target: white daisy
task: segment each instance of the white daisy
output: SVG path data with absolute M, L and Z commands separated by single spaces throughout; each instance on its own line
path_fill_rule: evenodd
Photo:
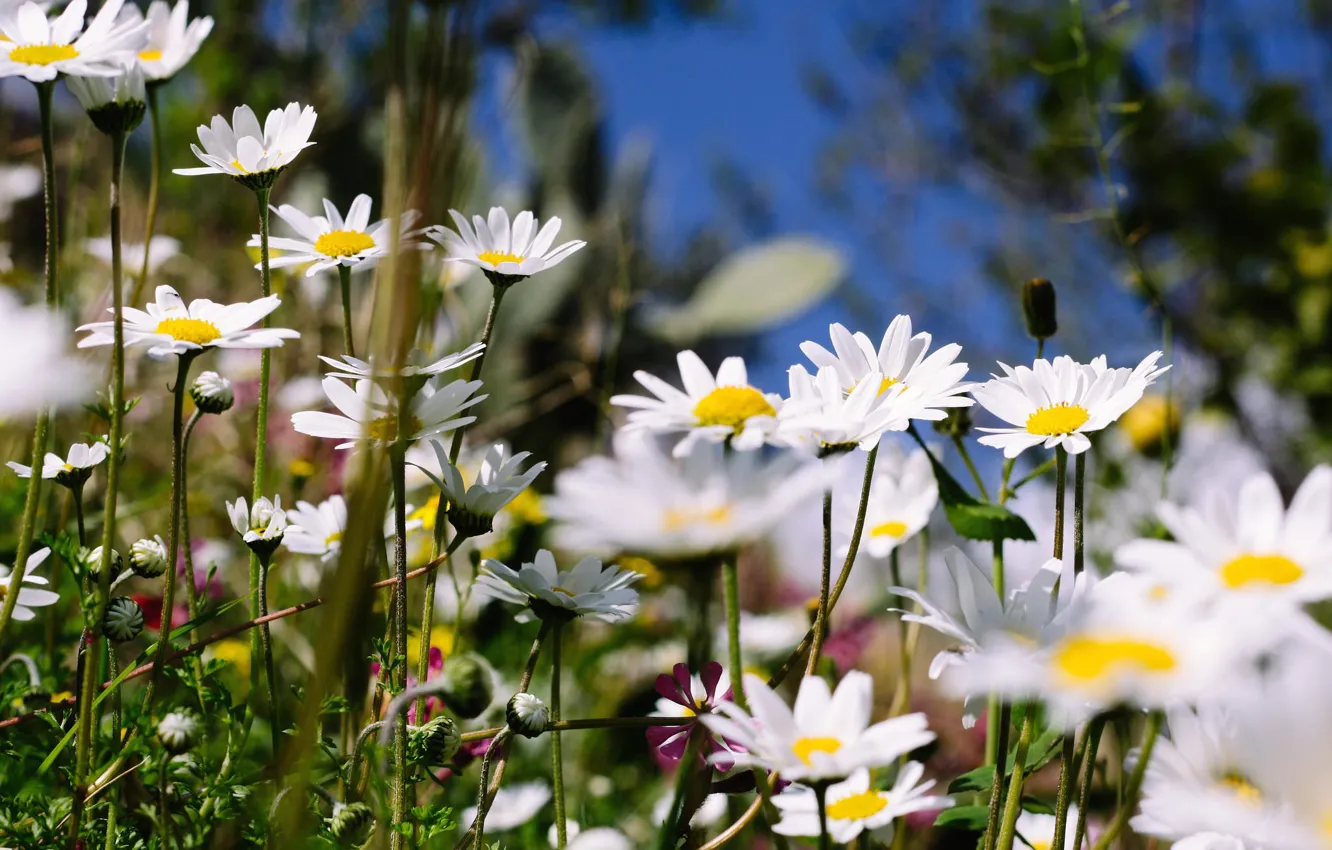
M 289 252 L 271 259 L 270 267 L 277 268 L 310 264 L 305 276 L 310 277 L 341 265 L 356 271 L 370 270 L 383 257 L 388 256 L 392 247 L 391 220 L 385 219 L 370 223 L 371 197 L 362 193 L 353 200 L 345 219 L 330 200 L 323 199 L 324 215 L 310 216 L 288 204 L 271 208 L 300 238 L 269 237 L 269 248 Z M 414 240 L 424 231 L 413 229 L 420 216 L 419 211 L 409 210 L 403 214 L 399 230 L 399 243 L 401 247 L 425 248 L 424 244 Z M 256 249 L 261 246 L 261 237 L 256 233 L 246 245 Z
M 567 846 L 569 850 L 632 850 L 634 845 L 624 834 L 617 830 L 606 827 L 601 827 L 580 832 L 576 837 L 572 837 Z
M 769 660 L 786 657 L 803 640 L 810 626 L 809 617 L 801 610 L 788 609 L 771 613 L 759 614 L 744 611 L 740 612 L 740 629 L 742 650 L 745 658 L 757 660 Z M 729 647 L 726 625 L 720 624 L 714 639 L 718 657 L 727 657 Z
M 521 466 L 531 455 L 527 451 L 512 455 L 504 443 L 494 444 L 487 450 L 475 479 L 469 487 L 458 467 L 448 461 L 448 451 L 440 440 L 433 440 L 429 442 L 443 473 L 440 479 L 423 469 L 448 500 L 447 516 L 460 534 L 475 531 L 487 533 L 496 514 L 529 487 L 546 466 L 546 462 L 537 462 L 522 472 Z
M 20 621 L 32 620 L 36 615 L 32 608 L 51 606 L 60 600 L 58 594 L 47 590 L 35 589 L 24 586 L 19 588 L 17 600 L 12 612 L 13 619 Z M 50 548 L 42 548 L 32 553 L 27 559 L 22 585 L 30 584 L 42 587 L 48 585 L 48 581 L 44 578 L 33 575 L 33 570 L 42 564 L 50 554 Z M 11 568 L 5 565 L 0 565 L 0 600 L 10 592 Z
M 687 455 L 696 441 L 724 442 L 735 449 L 752 450 L 761 447 L 776 430 L 782 401 L 777 394 L 766 394 L 749 384 L 744 360 L 739 357 L 727 357 L 722 363 L 715 376 L 692 350 L 685 350 L 676 355 L 684 391 L 678 390 L 659 378 L 641 370 L 634 373 L 635 379 L 655 396 L 617 395 L 610 399 L 611 404 L 634 409 L 629 415 L 627 428 L 646 430 L 660 434 L 684 431 L 686 435 L 675 447 L 676 456 Z
M 819 370 L 829 366 L 835 369 L 842 389 L 848 394 L 873 375 L 878 382 L 876 394 L 897 398 L 912 419 L 939 420 L 946 416 L 945 408 L 971 406 L 974 402 L 964 394 L 973 386 L 962 382 L 968 367 L 966 363 L 954 363 L 962 347 L 951 343 L 926 356 L 933 336 L 923 332 L 913 336 L 911 318 L 906 315 L 898 315 L 889 325 L 877 350 L 867 335 L 860 332 L 853 334 L 841 324 L 830 325 L 833 353 L 811 341 L 802 342 L 800 348 Z
M 954 803 L 950 797 L 927 795 L 928 790 L 936 784 L 934 780 L 921 781 L 925 769 L 920 763 L 912 761 L 905 764 L 899 772 L 892 788 L 886 791 L 871 788 L 869 771 L 863 768 L 855 770 L 846 780 L 830 785 L 826 793 L 827 832 L 834 842 L 845 845 L 867 830 L 880 841 L 891 841 L 894 820 L 914 812 L 948 808 Z M 803 837 L 819 836 L 821 832 L 817 801 L 813 790 L 800 785 L 794 785 L 771 799 L 781 813 L 781 820 L 772 829 L 779 834 Z
M 926 527 L 938 501 L 938 488 L 929 458 L 924 449 L 918 448 L 905 455 L 893 445 L 881 445 L 876 461 L 866 513 L 860 551 L 875 559 L 886 559 L 893 550 L 913 537 Z M 843 528 L 853 526 L 859 500 L 834 499 L 834 507 L 841 506 L 843 515 Z M 849 550 L 849 533 L 840 543 L 839 550 L 843 555 Z
M 16 165 L 0 164 L 0 222 L 8 221 L 12 216 L 15 203 L 21 200 L 34 195 L 42 189 L 43 181 L 41 169 L 27 164 Z
M 545 808 L 551 797 L 550 787 L 542 780 L 503 786 L 498 790 L 485 819 L 486 833 L 512 830 L 529 822 Z M 477 815 L 477 808 L 473 806 L 464 810 L 460 824 L 463 831 L 469 830 Z
M 137 53 L 137 63 L 149 81 L 166 81 L 180 71 L 194 56 L 212 30 L 214 22 L 211 16 L 189 20 L 189 0 L 179 0 L 173 7 L 163 0 L 155 0 L 149 5 L 146 17 L 148 31 L 147 42 Z M 136 22 L 146 19 L 135 4 L 126 7 L 126 16 Z
M 1279 601 L 1296 605 L 1332 597 L 1332 467 L 1318 466 L 1308 475 L 1286 510 L 1279 487 L 1271 476 L 1263 471 L 1248 478 L 1237 491 L 1230 488 L 1213 489 L 1198 507 L 1181 507 L 1167 502 L 1159 505 L 1158 516 L 1174 538 L 1174 542 L 1141 538 L 1121 546 L 1114 557 L 1121 567 L 1143 572 L 1167 584 L 1191 584 L 1215 593 L 1239 594 L 1248 599 Z
M 147 304 L 144 311 L 129 307 L 123 309 L 125 346 L 146 344 L 151 346 L 147 354 L 160 360 L 171 355 L 189 355 L 208 348 L 249 349 L 280 347 L 284 340 L 298 338 L 298 331 L 284 328 L 256 328 L 252 327 L 280 307 L 281 300 L 274 294 L 251 302 L 223 305 L 207 299 L 195 299 L 187 307 L 174 288 L 164 285 L 156 287 L 156 302 Z M 79 348 L 114 344 L 114 321 L 88 323 L 76 329 L 91 333 L 79 342 Z
M 292 162 L 300 152 L 315 143 L 309 141 L 317 116 L 313 107 L 292 102 L 284 109 L 271 110 L 262 128 L 250 106 L 246 105 L 235 108 L 231 125 L 220 115 L 214 116 L 210 126 L 198 126 L 198 138 L 204 149 L 192 144 L 191 148 L 204 167 L 174 169 L 174 173 L 187 176 L 222 174 L 241 179 L 271 179 Z
M 1240 837 L 1213 832 L 1201 832 L 1173 842 L 1171 850 L 1258 850 L 1256 845 L 1251 846 Z
M 181 243 L 177 239 L 162 235 L 152 237 L 149 246 L 149 275 L 155 274 L 167 261 L 180 254 Z M 112 246 L 110 237 L 89 238 L 85 243 L 85 250 L 92 256 L 108 264 L 112 263 Z M 145 246 L 141 243 L 122 243 L 122 262 L 125 268 L 136 270 L 142 268 Z
M 280 496 L 275 496 L 271 502 L 265 497 L 256 500 L 252 507 L 247 506 L 247 501 L 243 496 L 234 502 L 227 502 L 227 509 L 234 529 L 247 544 L 260 543 L 277 543 L 281 541 L 288 527 L 287 513 L 281 508 Z
M 382 444 L 398 439 L 399 416 L 396 401 L 372 380 L 357 380 L 353 388 L 337 378 L 328 377 L 323 380 L 324 393 L 342 415 L 319 411 L 301 411 L 292 415 L 292 425 L 297 432 L 316 437 L 343 440 L 335 449 L 353 448 L 366 439 Z M 487 395 L 474 395 L 483 382 L 458 380 L 436 389 L 433 383 L 428 383 L 410 400 L 407 421 L 409 432 L 405 439 L 409 442 L 451 431 L 475 421 L 475 416 L 459 416 L 461 412 L 481 402 Z
M 48 20 L 41 5 L 31 2 L 24 3 L 13 16 L 0 16 L 0 32 L 6 37 L 0 44 L 0 77 L 22 76 L 34 83 L 53 81 L 61 74 L 73 76 L 116 76 L 143 45 L 147 35 L 147 25 L 130 20 L 116 21 L 124 0 L 107 0 L 84 29 L 87 0 L 73 0 L 55 20 Z
M 704 829 L 717 823 L 727 814 L 727 795 L 720 793 L 708 795 L 689 821 L 691 829 Z M 674 795 L 669 792 L 658 798 L 652 809 L 652 823 L 660 827 L 671 814 Z
M 64 406 L 81 400 L 88 395 L 95 379 L 93 366 L 66 352 L 68 328 L 62 317 L 39 306 L 23 307 L 7 289 L 0 289 L 0 338 L 5 341 L 5 356 L 0 364 L 0 418 L 8 419 L 55 406 Z M 58 375 L 60 380 L 51 380 L 51 375 Z
M 583 240 L 573 240 L 551 249 L 562 223 L 558 217 L 552 217 L 538 231 L 536 218 L 531 211 L 523 211 L 514 218 L 511 226 L 508 214 L 502 207 L 491 207 L 487 221 L 477 214 L 473 219 L 474 228 L 463 215 L 454 210 L 449 210 L 457 231 L 436 224 L 427 230 L 427 236 L 446 249 L 448 260 L 478 267 L 488 273 L 513 278 L 525 278 L 554 266 L 585 246 Z
M 590 457 L 555 477 L 554 495 L 545 501 L 546 513 L 559 522 L 555 538 L 562 548 L 611 555 L 627 553 L 669 561 L 687 560 L 736 550 L 758 540 L 787 518 L 792 508 L 829 486 L 836 470 L 801 453 L 726 452 L 720 444 L 696 442 L 688 455 L 680 459 L 666 454 L 659 442 L 649 435 L 621 430 L 613 438 L 614 458 Z
M 81 484 L 86 481 L 91 474 L 92 469 L 101 464 L 109 455 L 109 446 L 99 439 L 91 444 L 80 443 L 71 445 L 66 459 L 52 452 L 45 453 L 41 475 L 42 479 L 53 479 L 66 486 Z M 6 464 L 21 478 L 29 478 L 33 475 L 31 467 L 11 461 Z
M 420 376 L 433 377 L 473 361 L 484 351 L 484 344 L 477 342 L 460 351 L 429 362 L 427 357 L 417 349 L 410 353 L 407 364 L 397 370 L 395 375 L 407 378 Z M 345 355 L 338 359 L 320 355 L 320 359 L 334 369 L 326 374 L 332 377 L 354 380 L 393 377 L 395 373 L 393 369 L 375 369 L 373 362 Z
M 700 716 L 703 724 L 744 751 L 713 755 L 741 766 L 754 766 L 777 772 L 784 779 L 792 781 L 812 781 L 847 778 L 858 769 L 887 766 L 906 754 L 932 741 L 936 736 L 928 730 L 925 714 L 915 713 L 869 725 L 873 702 L 873 680 L 868 674 L 851 670 L 831 693 L 825 679 L 814 675 L 803 678 L 793 709 L 788 707 L 760 676 L 745 674 L 745 691 L 754 713 L 750 715 L 731 703 L 718 703 L 714 712 Z
M 283 539 L 283 544 L 292 552 L 319 556 L 321 561 L 327 562 L 335 560 L 340 552 L 341 542 L 347 526 L 347 505 L 342 495 L 333 495 L 316 506 L 306 501 L 298 501 L 295 508 L 287 513 L 287 520 L 292 523 Z
M 1056 816 L 1023 810 L 1019 815 L 1015 825 L 1017 832 L 1032 850 L 1050 850 L 1055 841 Z M 1075 850 L 1076 828 L 1078 808 L 1070 804 L 1065 826 L 1065 835 L 1063 846 L 1071 850 Z M 1084 847 L 1091 846 L 1090 836 L 1084 833 Z
M 506 602 L 526 606 L 516 618 L 520 623 L 535 620 L 534 609 L 544 616 L 549 613 L 572 617 L 584 616 L 604 622 L 612 622 L 631 617 L 638 607 L 638 593 L 629 586 L 642 577 L 639 573 L 612 565 L 603 568 L 601 561 L 593 557 L 584 558 L 570 570 L 559 570 L 554 557 L 548 550 L 541 549 L 531 563 L 525 563 L 516 571 L 493 559 L 486 560 L 477 580 L 478 589 L 484 594 Z
M 1157 369 L 1155 364 L 1163 354 L 1158 351 L 1149 355 L 1134 369 L 1106 367 L 1105 356 L 1098 357 L 1089 364 L 1080 364 L 1066 356 L 1056 357 L 1053 362 L 1038 358 L 1031 367 L 999 364 L 1004 373 L 973 389 L 974 398 L 990 412 L 1014 426 L 1010 428 L 978 428 L 988 434 L 979 439 L 980 444 L 1003 449 L 1005 457 L 1014 458 L 1027 448 L 1042 445 L 1048 449 L 1063 446 L 1069 453 L 1078 454 L 1090 448 L 1088 433 L 1104 429 L 1138 401 L 1146 387 L 1170 367 Z
M 143 72 L 135 65 L 128 70 L 112 76 L 71 76 L 66 79 L 66 86 L 76 98 L 85 111 L 91 113 L 110 105 L 125 106 L 137 103 L 140 109 L 146 104 L 146 90 Z M 143 112 L 136 112 L 136 117 L 141 120 Z
M 896 396 L 885 396 L 878 391 L 879 373 L 872 372 L 848 393 L 844 392 L 836 367 L 828 366 L 819 369 L 817 377 L 811 376 L 803 366 L 797 365 L 788 369 L 790 397 L 783 401 L 778 419 L 778 438 L 794 445 L 808 445 L 825 454 L 846 451 L 859 447 L 867 451 L 875 446 L 887 430 L 905 430 L 909 423 L 905 409 L 896 404 Z

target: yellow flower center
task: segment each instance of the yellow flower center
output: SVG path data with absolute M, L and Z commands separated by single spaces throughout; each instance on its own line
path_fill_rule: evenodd
M 743 430 L 745 422 L 751 417 L 776 415 L 775 408 L 760 391 L 750 386 L 724 386 L 714 389 L 697 402 L 693 412 L 700 426 L 715 426 L 722 425 L 732 428 L 737 435 Z
M 1089 683 L 1120 671 L 1134 671 L 1146 673 L 1169 672 L 1175 668 L 1176 662 L 1170 651 L 1162 646 L 1133 638 L 1077 636 L 1064 642 L 1055 652 L 1053 662 L 1057 670 L 1067 678 L 1078 682 Z
M 644 558 L 636 556 L 628 556 L 618 559 L 618 563 L 621 568 L 635 572 L 643 576 L 641 580 L 643 586 L 654 589 L 662 584 L 664 577 L 660 569 L 650 561 Z
M 898 521 L 889 521 L 874 526 L 870 531 L 871 537 L 885 537 L 902 538 L 907 532 L 908 528 L 905 523 Z
M 730 521 L 731 515 L 731 509 L 726 504 L 709 509 L 673 508 L 666 511 L 663 520 L 663 526 L 665 530 L 673 532 L 695 525 L 721 525 Z
M 168 318 L 160 321 L 155 329 L 155 333 L 167 335 L 178 341 L 191 343 L 202 346 L 212 342 L 221 337 L 221 333 L 215 324 L 204 320 L 189 318 Z
M 320 253 L 332 257 L 343 257 L 352 256 L 375 247 L 375 241 L 367 234 L 359 231 L 345 230 L 336 230 L 321 235 L 314 244 L 315 250 Z
M 230 164 L 234 168 L 241 172 L 243 174 L 248 174 L 250 173 L 241 163 L 238 159 L 234 159 Z
M 324 542 L 326 547 L 330 548 L 336 544 L 339 544 L 343 537 L 343 531 L 336 531 L 326 537 Z
M 382 416 L 366 423 L 366 434 L 371 439 L 386 442 L 392 442 L 398 438 L 398 417 L 394 414 Z M 408 416 L 408 434 L 415 434 L 423 425 L 416 416 Z
M 889 794 L 869 790 L 827 804 L 826 812 L 828 819 L 855 821 L 864 820 L 882 811 L 889 804 Z
M 1033 850 L 1050 850 L 1052 845 L 1050 841 L 1037 839 L 1037 840 L 1032 841 L 1030 845 Z
M 877 395 L 882 395 L 891 388 L 899 384 L 898 378 L 888 377 L 882 377 Z M 848 395 L 855 390 L 859 382 L 850 385 L 844 390 Z
M 564 595 L 569 598 L 574 598 L 575 594 L 567 589 L 560 586 L 552 586 L 551 589 L 554 592 Z
M 67 472 L 71 472 L 74 470 L 74 466 L 67 462 L 62 465 L 62 469 Z
M 1258 788 L 1251 783 L 1246 777 L 1241 774 L 1232 771 L 1226 773 L 1219 779 L 1218 784 L 1235 795 L 1240 800 L 1245 803 L 1254 804 L 1262 803 L 1262 795 Z
M 841 747 L 841 743 L 837 738 L 829 737 L 802 737 L 793 744 L 792 749 L 795 755 L 808 766 L 813 767 L 812 754 L 817 753 L 835 754 Z
M 141 60 L 147 62 L 161 60 L 163 54 L 161 50 L 155 49 L 149 49 L 139 52 L 138 57 Z
M 478 259 L 483 262 L 493 265 L 498 265 L 502 263 L 521 263 L 525 257 L 511 253 L 489 250 L 479 254 Z
M 540 495 L 530 487 L 522 491 L 506 506 L 506 510 L 515 518 L 524 524 L 531 525 L 537 525 L 546 521 L 547 517 L 544 511 Z
M 1030 415 L 1026 424 L 1027 432 L 1034 435 L 1047 436 L 1066 435 L 1072 433 L 1088 421 L 1089 413 L 1085 408 L 1065 402 L 1039 409 Z
M 76 58 L 79 54 L 78 50 L 68 44 L 61 45 L 28 45 L 15 47 L 10 51 L 9 58 L 16 63 L 45 66 L 57 62 Z
M 1304 571 L 1296 562 L 1282 555 L 1244 554 L 1226 563 L 1221 570 L 1221 578 L 1226 585 L 1233 589 L 1244 588 L 1254 584 L 1283 585 L 1294 583 L 1302 578 Z

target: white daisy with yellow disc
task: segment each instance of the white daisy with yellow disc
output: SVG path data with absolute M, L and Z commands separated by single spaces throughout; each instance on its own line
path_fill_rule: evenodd
M 221 174 L 241 179 L 262 176 L 276 177 L 275 173 L 286 167 L 306 148 L 314 144 L 310 139 L 318 115 L 312 106 L 301 107 L 299 103 L 291 102 L 284 109 L 271 109 L 262 127 L 251 107 L 243 105 L 234 109 L 231 124 L 221 115 L 215 115 L 209 125 L 201 125 L 196 129 L 202 149 L 191 143 L 191 149 L 204 167 L 174 169 L 174 173 L 186 176 Z
M 872 788 L 868 769 L 855 770 L 846 780 L 830 785 L 826 793 L 827 832 L 834 842 L 845 845 L 867 831 L 881 842 L 891 842 L 896 820 L 914 812 L 935 811 L 952 806 L 954 802 L 950 797 L 928 794 L 935 784 L 934 780 L 923 780 L 924 766 L 912 760 L 903 766 L 889 789 Z M 800 785 L 793 785 L 771 799 L 781 813 L 781 820 L 772 829 L 779 834 L 801 837 L 813 837 L 821 834 L 817 800 L 812 790 Z
M 511 222 L 507 211 L 501 207 L 491 207 L 487 219 L 475 214 L 471 223 L 457 210 L 448 211 L 458 229 L 454 230 L 438 225 L 429 228 L 426 235 L 447 250 L 447 260 L 477 267 L 488 273 L 514 279 L 529 277 L 557 265 L 586 245 L 583 240 L 574 240 L 552 247 L 562 225 L 561 218 L 552 217 L 539 229 L 537 217 L 530 211 L 520 212 Z
M 270 267 L 275 268 L 309 265 L 306 276 L 312 276 L 341 265 L 357 271 L 370 269 L 383 257 L 388 256 L 393 242 L 392 223 L 388 218 L 370 222 L 372 202 L 368 195 L 360 194 L 352 201 L 345 218 L 330 200 L 323 199 L 324 215 L 309 215 L 289 204 L 271 208 L 300 238 L 270 237 L 270 249 L 287 252 L 270 260 Z M 413 228 L 420 216 L 416 210 L 407 210 L 402 217 L 398 236 L 399 246 L 405 248 L 425 248 L 425 244 L 415 240 L 423 231 Z M 250 248 L 261 247 L 260 236 L 255 234 L 247 244 Z
M 918 448 L 906 455 L 893 444 L 881 445 L 876 461 L 869 500 L 867 504 L 860 551 L 874 559 L 885 559 L 899 546 L 911 539 L 927 526 L 938 501 L 938 488 L 929 459 L 924 449 Z M 849 548 L 849 535 L 845 530 L 854 524 L 858 503 L 848 498 L 834 501 L 834 509 L 843 514 L 838 543 L 839 553 L 845 555 Z
M 460 414 L 488 397 L 476 394 L 483 382 L 458 380 L 437 387 L 438 379 L 426 383 L 410 400 L 404 423 L 400 423 L 396 400 L 374 381 L 366 379 L 356 381 L 354 387 L 335 377 L 326 377 L 322 383 L 327 399 L 340 412 L 302 411 L 292 415 L 292 425 L 297 432 L 316 437 L 342 440 L 335 449 L 350 449 L 366 442 L 383 445 L 399 441 L 400 425 L 405 424 L 407 432 L 400 438 L 409 443 L 423 438 L 448 432 L 471 423 L 476 417 Z
M 21 76 L 35 83 L 51 82 L 62 74 L 81 77 L 118 76 L 145 44 L 148 28 L 146 24 L 129 18 L 118 20 L 124 0 L 107 0 L 84 29 L 87 0 L 74 0 L 56 18 L 48 20 L 42 4 L 26 1 L 15 13 L 0 16 L 0 77 Z
M 194 57 L 213 28 L 214 22 L 210 16 L 189 20 L 189 0 L 178 0 L 173 7 L 164 0 L 154 0 L 149 5 L 146 16 L 133 4 L 126 7 L 124 18 L 136 22 L 147 21 L 147 42 L 137 53 L 138 64 L 149 81 L 164 81 L 170 79 Z

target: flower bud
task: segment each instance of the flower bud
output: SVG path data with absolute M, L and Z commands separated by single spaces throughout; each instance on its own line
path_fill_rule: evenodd
M 333 808 L 333 813 L 329 821 L 329 828 L 335 838 L 342 846 L 359 847 L 368 841 L 373 831 L 375 823 L 372 810 L 364 803 L 356 802 L 352 803 L 336 803 Z
M 102 626 L 104 634 L 114 642 L 126 642 L 134 639 L 142 632 L 144 625 L 144 615 L 138 604 L 130 597 L 118 596 L 110 599 L 107 604 Z
M 472 512 L 459 504 L 453 502 L 447 510 L 447 518 L 459 536 L 468 538 L 481 536 L 492 532 L 494 516 L 490 514 Z
M 183 753 L 192 747 L 197 741 L 201 732 L 199 722 L 193 715 L 183 712 L 171 712 L 162 718 L 157 727 L 157 737 L 167 751 L 174 755 Z
M 1028 332 L 1032 338 L 1043 341 L 1055 335 L 1057 328 L 1056 305 L 1056 294 L 1054 286 L 1047 278 L 1033 278 L 1023 285 L 1021 299 Z
M 220 414 L 231 408 L 234 403 L 234 392 L 230 381 L 216 372 L 206 371 L 199 375 L 190 388 L 190 395 L 199 410 L 208 414 Z
M 89 552 L 85 561 L 90 575 L 96 576 L 100 575 L 103 556 L 103 548 L 99 545 Z M 120 553 L 113 549 L 111 555 L 111 572 L 113 579 L 123 571 L 124 565 L 123 559 Z
M 130 565 L 135 574 L 144 578 L 154 578 L 160 576 L 166 571 L 168 564 L 168 556 L 165 544 L 160 536 L 138 540 L 131 546 Z
M 970 432 L 973 423 L 970 408 L 964 407 L 949 408 L 944 419 L 935 421 L 932 428 L 938 433 L 951 437 L 963 438 Z
M 550 721 L 550 712 L 545 703 L 534 694 L 524 692 L 516 694 L 510 699 L 506 711 L 506 720 L 509 727 L 517 734 L 530 738 L 535 738 L 547 731 Z
M 442 690 L 447 707 L 460 717 L 469 719 L 477 717 L 489 707 L 493 699 L 493 676 L 489 665 L 479 656 L 474 653 L 466 653 L 449 658 L 442 674 Z
M 457 752 L 462 743 L 454 721 L 446 717 L 438 717 L 421 726 L 410 727 L 408 745 L 409 759 L 415 763 L 427 768 L 447 764 Z

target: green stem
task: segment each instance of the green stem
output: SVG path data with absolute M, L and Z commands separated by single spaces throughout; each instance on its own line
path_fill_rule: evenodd
M 557 841 L 557 850 L 564 850 L 567 843 L 567 830 L 562 761 L 561 733 L 552 730 L 551 736 L 553 801 Z M 561 666 L 562 624 L 556 623 L 553 630 L 552 641 L 552 678 L 550 686 L 550 720 L 557 723 L 560 719 L 560 690 Z
M 1003 802 L 1003 790 L 1007 761 L 1007 749 L 1009 732 L 1011 725 L 1011 705 L 1004 704 L 994 713 L 987 713 L 987 734 L 991 728 L 995 730 L 995 751 L 998 755 L 990 762 L 995 768 L 990 797 L 987 824 L 983 846 L 985 850 L 993 850 L 997 841 Z M 991 703 L 997 705 L 997 698 L 991 697 Z
M 280 749 L 281 726 L 277 696 L 277 687 L 270 629 L 270 624 L 266 621 L 260 625 L 259 630 L 264 659 L 264 668 L 269 709 L 270 734 L 273 760 L 277 762 Z M 269 613 L 268 594 L 268 583 L 271 555 L 261 556 L 260 572 L 259 607 L 261 617 L 267 617 Z
M 480 772 L 477 814 L 470 832 L 476 837 L 473 846 L 485 850 L 484 838 L 485 820 L 493 799 L 489 790 L 489 782 L 496 756 L 504 750 L 510 732 L 506 727 L 497 734 L 483 757 Z M 499 774 L 504 762 L 504 757 L 501 753 L 495 772 Z
M 424 684 L 429 678 L 429 659 L 432 642 L 432 624 L 434 588 L 431 583 L 433 571 L 427 573 L 426 595 L 422 620 L 422 629 L 419 637 L 418 650 L 417 680 L 418 684 Z M 467 538 L 458 534 L 450 543 L 444 555 L 451 568 L 451 557 Z M 416 713 L 417 723 L 424 723 L 425 697 L 419 697 L 416 703 Z M 463 601 L 459 594 L 457 598 L 458 606 L 457 619 L 461 619 Z M 455 631 L 454 639 L 456 643 L 457 636 Z
M 1074 490 L 1074 504 L 1073 563 L 1075 576 L 1082 573 L 1084 566 L 1084 510 L 1086 457 L 1087 453 L 1083 452 L 1077 455 L 1075 461 Z
M 693 774 L 705 736 L 696 727 L 691 729 L 682 755 L 677 767 L 671 806 L 658 834 L 657 850 L 673 850 L 677 843 L 678 837 L 688 826 L 684 811 L 690 778 Z
M 1095 776 L 1096 759 L 1100 739 L 1104 726 L 1104 721 L 1099 717 L 1095 717 L 1090 722 L 1084 735 L 1082 759 L 1082 785 L 1079 792 L 1078 810 L 1072 850 L 1082 850 L 1086 822 Z
M 130 303 L 139 304 L 148 277 L 150 246 L 154 234 L 158 203 L 161 166 L 161 125 L 157 99 L 157 90 L 160 84 L 148 84 L 146 92 L 151 131 L 150 166 L 150 176 L 145 227 L 143 257 L 139 276 L 135 283 Z
M 86 538 L 85 521 L 83 497 L 83 485 L 80 484 L 71 489 L 71 495 L 75 510 L 76 520 L 77 538 L 80 546 L 86 546 Z
M 814 785 L 814 792 L 816 797 L 820 828 L 819 843 L 820 850 L 829 850 L 832 846 L 831 838 L 828 828 L 826 797 L 827 785 L 821 782 Z M 899 825 L 897 829 L 902 830 L 903 825 Z
M 1000 712 L 1000 698 L 995 694 L 990 694 L 987 700 L 986 764 L 994 764 L 998 762 L 1001 746 L 997 737 L 998 733 L 993 722 Z M 993 581 L 998 598 L 1002 600 L 1006 598 L 1005 585 L 1004 540 L 998 539 L 993 542 Z
M 394 501 L 394 567 L 397 580 L 393 597 L 392 629 L 394 658 L 392 666 L 391 689 L 395 695 L 402 692 L 406 685 L 407 621 L 407 572 L 405 490 L 405 443 L 397 442 L 390 447 L 390 460 Z M 406 712 L 401 712 L 396 719 L 393 739 L 392 824 L 395 835 L 399 835 L 398 828 L 406 822 L 408 787 L 407 752 L 407 723 Z M 400 403 L 398 414 L 400 420 L 406 419 L 405 405 Z M 400 421 L 398 433 L 403 435 L 405 422 Z
M 907 633 L 908 623 L 899 614 L 898 621 L 899 653 L 899 665 L 897 689 L 901 696 L 894 695 L 894 703 L 901 702 L 904 711 L 910 711 L 911 671 L 911 656 Z M 901 576 L 899 547 L 894 547 L 890 554 L 890 572 L 894 587 L 904 587 Z M 907 600 L 898 596 L 895 603 L 899 606 L 904 606 Z M 901 761 L 905 764 L 908 754 L 903 753 Z
M 1055 511 L 1054 526 L 1053 557 L 1062 559 L 1064 548 L 1064 511 L 1066 484 L 1067 453 L 1062 446 L 1057 446 L 1056 451 Z
M 1070 732 L 1064 736 L 1061 748 L 1061 763 L 1056 798 L 1054 835 L 1051 850 L 1064 850 L 1064 846 L 1069 808 L 1072 801 L 1072 792 L 1078 768 L 1077 755 L 1074 733 Z
M 338 268 L 340 284 L 342 311 L 343 339 L 344 352 L 349 356 L 355 357 L 354 339 L 352 317 L 351 294 L 351 268 L 345 264 L 339 263 Z
M 1015 836 L 1016 822 L 1022 809 L 1021 800 L 1025 777 L 1025 763 L 1029 747 L 1033 736 L 1035 711 L 1033 705 L 1027 704 L 1014 758 L 1013 771 L 1010 780 L 996 847 L 1000 850 L 1012 850 Z
M 816 674 L 824 641 L 828 631 L 829 606 L 831 591 L 832 512 L 832 493 L 829 489 L 824 495 L 822 510 L 823 534 L 823 545 L 820 594 L 816 619 L 814 625 L 814 637 L 805 672 L 806 677 Z
M 1162 726 L 1164 716 L 1161 711 L 1154 711 L 1149 714 L 1147 728 L 1137 761 L 1127 783 L 1124 799 L 1115 817 L 1106 828 L 1094 846 L 1093 850 L 1106 850 L 1126 825 L 1136 808 L 1143 780 L 1157 739 Z
M 251 496 L 251 505 L 264 496 L 269 385 L 271 366 L 271 348 L 261 349 L 259 392 L 256 415 L 256 437 Z M 268 296 L 271 291 L 269 244 L 270 197 L 271 189 L 256 189 L 255 193 L 259 212 L 261 259 L 261 287 L 263 296 Z M 261 574 L 260 560 L 257 553 L 251 552 L 249 563 L 250 619 L 259 618 Z M 251 695 L 257 693 L 258 677 L 263 662 L 261 636 L 257 631 L 251 633 L 250 641 L 251 659 Z M 245 725 L 247 734 L 253 719 L 253 712 L 247 712 Z M 267 328 L 269 320 L 266 316 L 261 326 Z
M 730 675 L 734 704 L 745 712 L 749 711 L 743 685 L 744 672 L 740 634 L 741 607 L 739 598 L 738 565 L 736 556 L 732 554 L 725 558 L 722 563 Z
M 988 502 L 990 498 L 983 479 L 977 469 L 961 436 L 954 435 L 952 440 L 971 475 L 977 487 L 982 500 Z
M 116 844 L 117 832 L 118 804 L 114 799 L 108 802 L 108 812 L 104 846 L 105 850 L 114 850 Z
M 191 438 L 197 424 L 203 415 L 202 411 L 196 409 L 187 423 L 183 437 L 181 477 L 182 495 L 181 527 L 182 553 L 186 583 L 187 604 L 191 620 L 196 620 L 200 614 L 198 590 L 196 586 L 190 533 L 188 499 L 188 461 Z M 198 640 L 197 628 L 190 632 L 191 643 Z

